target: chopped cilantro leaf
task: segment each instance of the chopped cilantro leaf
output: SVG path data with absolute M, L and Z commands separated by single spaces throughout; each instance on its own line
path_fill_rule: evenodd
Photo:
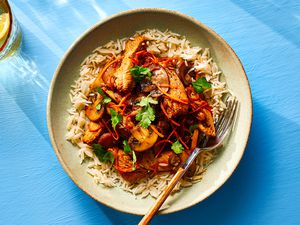
M 96 91 L 102 96 L 106 94 L 103 92 L 103 91 L 100 87 L 96 87 Z
M 200 78 L 199 78 L 194 82 L 192 82 L 192 85 L 196 92 L 198 93 L 202 93 L 204 90 L 209 89 L 211 88 L 211 84 L 207 82 L 206 78 L 202 77 Z
M 93 144 L 92 146 L 95 154 L 101 162 L 109 162 L 113 163 L 114 161 L 114 157 L 112 153 L 105 150 L 105 148 L 99 144 Z
M 158 104 L 158 101 L 150 97 L 146 97 L 142 98 L 140 102 L 136 104 L 139 106 L 147 106 L 151 103 L 152 104 Z
M 107 104 L 112 101 L 112 99 L 106 96 L 104 98 L 103 96 L 102 102 L 103 104 Z
M 132 150 L 130 146 L 131 145 L 129 145 L 127 140 L 125 140 L 123 141 L 124 151 L 126 153 L 130 153 Z
M 96 107 L 97 110 L 99 111 L 101 108 L 101 104 L 98 104 Z
M 132 167 L 132 171 L 135 171 L 136 170 L 136 166 L 137 158 L 135 152 L 136 151 L 132 151 L 133 163 Z
M 142 67 L 138 66 L 135 66 L 130 69 L 130 70 L 132 77 L 136 80 L 134 81 L 141 82 L 148 74 L 148 77 L 152 77 L 150 76 L 152 75 L 149 68 Z
M 155 113 L 154 109 L 150 106 L 145 106 L 137 112 L 136 119 L 138 121 L 140 121 L 140 125 L 144 128 L 148 128 L 151 123 L 151 122 L 155 120 Z
M 150 97 L 144 97 L 137 105 L 144 107 L 138 111 L 136 116 L 136 120 L 139 121 L 140 121 L 140 125 L 144 128 L 148 128 L 151 123 L 151 122 L 155 120 L 155 110 L 151 107 L 150 103 L 153 104 L 158 104 L 157 100 L 154 99 Z
M 116 111 L 111 108 L 110 107 L 111 119 L 112 126 L 115 130 L 117 124 L 121 122 L 122 120 L 122 116 L 117 113 Z
M 102 96 L 102 101 L 101 102 L 102 104 L 106 104 L 112 101 L 112 99 L 105 94 L 103 90 L 99 87 L 96 87 L 96 91 Z
M 182 153 L 182 152 L 184 149 L 183 145 L 177 140 L 177 141 L 172 144 L 171 148 L 174 152 L 174 153 L 178 154 Z
M 131 151 L 133 160 L 132 165 L 132 171 L 135 171 L 136 169 L 135 165 L 136 165 L 137 158 L 135 152 L 133 151 L 132 150 L 130 146 L 131 145 L 129 145 L 127 140 L 125 140 L 123 141 L 124 151 L 126 154 L 129 154 Z

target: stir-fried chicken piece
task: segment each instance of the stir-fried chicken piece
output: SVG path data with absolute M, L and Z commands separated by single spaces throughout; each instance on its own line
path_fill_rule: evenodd
M 169 78 L 166 71 L 162 68 L 155 70 L 152 72 L 151 82 L 157 86 L 158 85 L 160 86 L 163 91 L 168 92 L 170 84 L 169 79 Z M 156 89 L 151 92 L 151 96 L 154 97 L 158 97 L 162 95 L 162 93 L 158 90 Z
M 127 181 L 131 183 L 135 183 L 144 178 L 147 177 L 147 170 L 143 168 L 135 168 L 133 162 L 132 157 L 128 154 L 126 154 L 123 150 L 116 148 L 111 148 L 107 150 L 111 152 L 114 154 L 115 159 L 114 163 L 114 167 L 118 170 L 121 176 Z
M 144 40 L 145 40 L 143 36 L 138 36 L 133 39 L 134 40 L 129 40 L 126 44 L 124 56 L 121 63 L 120 67 L 116 70 L 115 77 L 115 86 L 119 92 L 126 92 L 130 90 L 134 87 L 134 80 L 130 73 L 130 69 L 133 65 L 131 58 L 134 53 L 138 50 Z
M 139 168 L 134 171 L 130 172 L 124 172 L 126 173 L 120 172 L 120 174 L 123 178 L 125 180 L 129 182 L 130 183 L 135 183 L 141 180 L 142 179 L 146 178 L 148 174 L 147 170 L 140 168 Z
M 178 99 L 183 102 L 176 101 L 167 97 L 165 97 L 163 104 L 166 110 L 166 112 L 169 118 L 173 118 L 177 116 L 181 115 L 187 112 L 188 110 L 188 100 L 187 95 L 185 91 L 185 89 L 182 83 L 174 71 L 167 70 L 168 73 L 170 82 L 170 88 L 168 94 L 175 99 Z M 182 103 L 186 101 L 186 104 Z
M 204 108 L 203 107 L 202 111 L 205 116 L 205 120 L 204 122 L 206 123 L 200 123 L 199 125 L 199 129 L 207 135 L 210 136 L 214 136 L 212 137 L 216 136 L 216 133 L 214 125 L 214 121 L 212 115 L 210 111 Z
M 127 154 L 122 150 L 118 149 L 117 156 L 117 157 L 114 164 L 116 169 L 120 172 L 132 172 L 134 170 L 133 167 L 133 162 L 132 157 L 128 154 Z
M 100 135 L 104 130 L 104 126 L 103 124 L 99 122 L 100 123 L 91 122 L 88 127 L 89 129 L 86 130 L 83 137 L 83 142 L 90 144 L 94 142 Z

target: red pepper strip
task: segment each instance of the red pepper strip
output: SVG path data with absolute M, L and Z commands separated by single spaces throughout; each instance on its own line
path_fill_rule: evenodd
M 169 119 L 171 123 L 175 125 L 176 126 L 180 127 L 180 124 L 176 122 L 172 119 Z
M 173 125 L 174 123 L 174 125 L 179 127 L 181 125 L 173 120 L 174 119 L 169 118 L 164 108 L 162 102 L 160 105 L 162 110 L 164 114 L 169 120 Z
M 116 141 L 119 139 L 119 135 L 117 131 L 115 130 L 116 137 L 114 134 L 115 133 L 111 131 L 111 130 L 104 120 L 104 119 L 101 118 L 102 122 L 105 126 L 109 132 L 110 134 L 111 132 L 111 134 Z
M 155 157 L 156 159 L 158 157 L 163 150 L 166 144 L 165 142 L 159 151 L 158 151 Z M 175 129 L 173 129 L 173 130 L 170 134 L 166 140 L 169 140 L 174 133 L 175 131 Z
M 121 110 L 121 115 L 124 115 L 124 113 L 127 107 L 127 105 L 121 105 L 124 107 L 122 111 Z
M 164 106 L 163 108 L 163 103 L 160 103 L 160 108 L 161 106 L 162 111 L 167 118 L 169 119 L 169 117 L 166 111 L 165 110 Z
M 189 150 L 189 148 L 182 140 L 176 131 L 177 130 L 173 130 L 175 131 L 175 135 L 178 140 L 182 143 L 186 150 Z
M 157 146 L 163 143 L 168 143 L 173 144 L 173 142 L 169 140 L 165 139 L 161 140 L 156 143 L 155 142 L 155 146 Z
M 204 107 L 201 106 L 191 112 L 188 113 L 191 114 L 201 111 L 200 110 Z
M 132 61 L 134 65 L 137 65 L 139 63 L 137 59 L 135 58 L 131 58 Z
M 136 116 L 138 111 L 136 110 L 131 112 L 127 115 L 130 117 L 135 117 Z

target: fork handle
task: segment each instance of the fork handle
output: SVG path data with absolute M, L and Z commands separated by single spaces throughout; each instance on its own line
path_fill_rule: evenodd
M 188 169 L 200 152 L 202 150 L 199 148 L 195 148 L 186 161 L 177 171 L 167 186 L 162 192 L 155 202 L 154 204 L 145 215 L 142 219 L 138 225 L 147 225 L 151 220 L 156 213 L 170 194 L 175 186 L 179 181 Z
M 139 225 L 146 225 L 150 222 L 153 217 L 157 212 L 167 198 L 170 194 L 175 186 L 182 177 L 186 171 L 186 169 L 184 169 L 181 167 L 180 167 L 167 186 L 156 200 L 154 204 L 145 215 L 140 222 Z

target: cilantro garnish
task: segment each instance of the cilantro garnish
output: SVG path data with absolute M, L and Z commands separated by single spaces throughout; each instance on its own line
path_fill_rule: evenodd
M 121 122 L 122 120 L 122 116 L 117 113 L 116 111 L 111 108 L 110 107 L 111 119 L 112 126 L 115 130 L 117 124 Z
M 124 149 L 125 154 L 126 153 L 130 153 L 132 150 L 130 146 L 131 145 L 129 145 L 127 140 L 125 140 L 123 141 Z
M 183 145 L 177 140 L 177 141 L 172 144 L 171 148 L 174 152 L 174 153 L 178 154 L 182 153 L 182 152 L 184 149 Z
M 101 104 L 98 104 L 96 107 L 97 110 L 99 111 L 101 108 Z
M 104 104 L 106 104 L 112 101 L 112 99 L 105 94 L 103 90 L 99 87 L 97 87 L 96 90 L 102 97 L 101 103 Z
M 133 161 L 132 166 L 132 171 L 136 170 L 135 163 L 136 165 L 137 158 L 135 152 L 133 151 L 132 150 L 130 146 L 131 145 L 129 145 L 127 140 L 124 140 L 123 143 L 124 148 L 124 152 L 127 154 L 131 152 L 132 152 Z
M 211 88 L 211 84 L 207 82 L 206 78 L 202 77 L 200 78 L 199 78 L 194 82 L 192 82 L 192 85 L 196 92 L 198 93 L 202 93 L 204 90 L 209 89 Z
M 101 162 L 109 162 L 113 163 L 114 161 L 114 157 L 112 153 L 105 150 L 105 148 L 99 144 L 93 144 L 92 146 L 95 154 Z
M 158 104 L 158 101 L 150 97 L 143 97 L 139 103 L 136 104 L 139 106 L 147 106 L 151 103 L 152 104 Z
M 136 169 L 136 165 L 135 167 L 137 159 L 135 152 L 136 151 L 132 151 L 133 163 L 132 167 L 132 171 L 135 171 Z
M 148 74 L 148 77 L 152 77 L 150 76 L 152 75 L 149 68 L 142 67 L 138 66 L 135 66 L 130 69 L 130 70 L 132 77 L 136 80 L 134 81 L 141 82 Z
M 151 123 L 151 122 L 155 120 L 155 110 L 151 107 L 150 103 L 153 104 L 158 104 L 158 101 L 150 97 L 145 97 L 136 105 L 144 107 L 138 111 L 136 117 L 135 117 L 137 121 L 140 121 L 140 125 L 144 128 L 148 128 Z

